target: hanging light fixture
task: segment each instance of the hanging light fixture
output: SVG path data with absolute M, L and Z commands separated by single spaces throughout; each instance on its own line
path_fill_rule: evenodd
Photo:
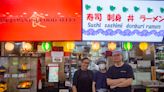
M 114 42 L 109 42 L 108 45 L 108 49 L 111 51 L 115 50 L 117 46 L 118 45 Z
M 31 51 L 32 49 L 32 44 L 28 42 L 22 42 L 22 50 L 25 51 Z
M 42 42 L 42 47 L 43 51 L 51 51 L 52 47 L 52 46 L 51 42 Z
M 91 46 L 92 50 L 96 51 L 100 49 L 100 43 L 98 42 L 92 42 Z
M 73 42 L 65 42 L 64 49 L 65 52 L 71 52 L 75 47 L 75 43 Z
M 139 45 L 140 50 L 144 51 L 148 49 L 149 44 L 146 42 L 141 42 Z
M 124 42 L 123 45 L 124 49 L 127 51 L 131 50 L 133 48 L 133 44 L 130 42 Z
M 5 45 L 5 50 L 8 51 L 12 51 L 14 48 L 14 43 L 12 42 L 6 42 Z
M 52 42 L 52 46 L 61 47 L 65 46 L 64 45 L 63 46 L 64 42 Z

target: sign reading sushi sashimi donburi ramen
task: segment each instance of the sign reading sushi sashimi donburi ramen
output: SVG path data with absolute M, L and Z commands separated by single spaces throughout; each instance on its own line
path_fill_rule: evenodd
M 1 0 L 0 3 L 0 41 L 42 41 L 67 40 L 81 40 L 81 9 L 82 5 L 81 4 L 81 0 L 31 0 Z
M 83 40 L 87 40 L 112 41 L 134 41 L 138 42 L 142 41 L 155 42 L 161 42 L 163 38 L 164 34 L 164 0 L 83 0 Z

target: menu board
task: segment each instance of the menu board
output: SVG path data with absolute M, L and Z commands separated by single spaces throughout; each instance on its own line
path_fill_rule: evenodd
M 83 34 L 82 36 L 83 40 L 87 40 L 108 41 L 132 41 L 139 42 L 143 41 L 152 42 L 161 42 L 164 36 L 164 0 L 82 0 L 83 2 L 83 24 L 82 28 Z

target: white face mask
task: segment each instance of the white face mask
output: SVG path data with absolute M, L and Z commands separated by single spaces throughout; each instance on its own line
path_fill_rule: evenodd
M 104 64 L 100 64 L 98 65 L 100 69 L 105 69 L 106 67 L 106 65 Z

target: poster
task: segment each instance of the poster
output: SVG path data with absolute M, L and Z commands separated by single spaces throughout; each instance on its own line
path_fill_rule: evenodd
M 150 42 L 161 42 L 164 36 L 164 0 L 102 0 L 83 0 L 83 26 L 82 31 L 83 29 L 83 35 L 82 39 L 87 41 L 87 40 L 108 41 L 130 41 L 139 42 L 143 41 Z
M 48 82 L 58 82 L 59 80 L 59 75 L 58 74 L 59 70 L 59 66 L 56 64 L 54 65 L 49 66 L 49 73 L 48 78 Z

